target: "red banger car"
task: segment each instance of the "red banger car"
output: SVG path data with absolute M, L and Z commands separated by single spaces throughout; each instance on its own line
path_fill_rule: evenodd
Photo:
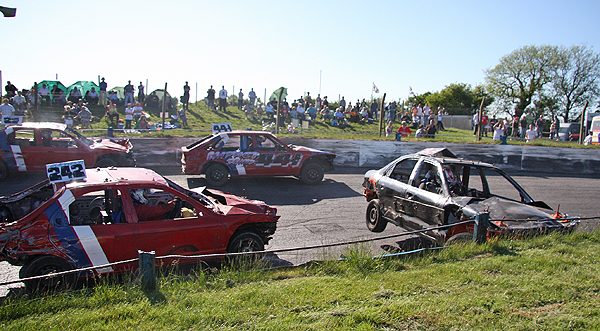
M 141 168 L 111 168 L 86 169 L 87 177 L 84 181 L 71 182 L 51 190 L 51 184 L 37 187 L 36 208 L 23 217 L 13 222 L 0 224 L 0 259 L 21 267 L 20 277 L 24 278 L 79 268 L 99 266 L 136 258 L 139 251 L 155 251 L 156 256 L 177 255 L 217 254 L 231 252 L 262 251 L 276 230 L 277 210 L 260 201 L 251 200 L 218 191 L 201 188 L 190 190 L 181 187 L 150 170 Z M 76 275 L 61 280 L 49 279 L 26 282 L 26 286 L 33 289 L 58 287 L 65 283 L 74 282 Z M 95 273 L 118 273 L 138 267 L 136 262 L 94 269 Z M 90 277 L 92 272 L 79 272 L 78 277 Z M 0 209 L 9 207 L 3 204 Z
M 103 139 L 93 140 L 85 137 L 76 131 L 63 124 L 55 123 L 41 123 L 27 122 L 17 126 L 9 126 L 0 132 L 0 180 L 4 179 L 10 172 L 45 172 L 47 164 L 78 160 L 84 160 L 86 167 L 135 166 L 135 160 L 133 154 L 133 147 L 128 139 L 117 140 Z
M 182 171 L 186 174 L 205 174 L 207 182 L 211 185 L 216 186 L 224 185 L 230 176 L 235 177 L 246 176 L 250 177 L 273 176 L 297 176 L 306 184 L 316 184 L 322 181 L 325 172 L 333 170 L 333 160 L 336 156 L 335 154 L 305 147 L 292 145 L 286 145 L 269 132 L 259 131 L 239 131 L 217 133 L 188 146 L 182 148 Z

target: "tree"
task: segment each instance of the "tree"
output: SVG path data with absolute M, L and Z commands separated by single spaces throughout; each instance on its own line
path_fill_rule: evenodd
M 552 85 L 545 92 L 541 99 L 551 100 L 559 107 L 555 110 L 557 115 L 563 115 L 566 122 L 576 117 L 573 113 L 574 109 L 583 107 L 586 101 L 594 99 L 600 95 L 600 89 L 599 85 L 600 75 L 600 56 L 584 45 L 580 46 L 572 46 L 569 48 L 561 46 L 559 50 L 558 66 L 552 79 Z
M 485 97 L 484 107 L 492 103 L 494 99 L 486 93 L 484 86 L 479 85 L 471 89 L 471 85 L 463 83 L 452 83 L 439 92 L 430 93 L 422 95 L 415 96 L 415 104 L 422 103 L 422 104 L 429 103 L 432 109 L 436 109 L 439 107 L 443 107 L 449 113 L 453 115 L 470 115 L 480 107 L 483 97 Z
M 500 63 L 492 69 L 486 70 L 486 76 L 487 88 L 491 95 L 495 96 L 501 104 L 514 104 L 514 110 L 513 115 L 521 116 L 527 106 L 531 105 L 535 97 L 539 95 L 545 86 L 551 82 L 558 67 L 559 63 L 559 47 L 545 45 L 543 46 L 526 46 L 514 51 L 500 59 Z

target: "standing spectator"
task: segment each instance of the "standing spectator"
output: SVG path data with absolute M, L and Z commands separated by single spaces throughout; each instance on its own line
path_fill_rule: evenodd
M 254 92 L 252 87 L 251 90 L 248 95 L 250 104 L 250 107 L 253 109 L 255 105 L 256 97 L 256 95 L 255 90 Z
M 93 105 L 97 105 L 99 101 L 99 95 L 97 91 L 96 92 L 95 87 L 92 87 L 91 91 L 89 91 L 86 94 L 85 100 L 89 103 Z
M 423 124 L 423 109 L 421 104 L 418 104 L 417 111 L 417 119 L 418 123 Z
M 18 88 L 17 88 L 9 81 L 7 81 L 7 85 L 5 87 L 6 94 L 5 97 L 9 99 L 10 99 L 17 95 Z
M 7 116 L 13 116 L 15 112 L 14 106 L 10 105 L 8 98 L 3 99 L 3 103 L 0 107 L 0 113 L 2 117 Z
M 520 123 L 519 117 L 514 117 L 512 122 L 511 123 L 512 129 L 511 136 L 511 140 L 514 138 L 518 138 L 519 136 L 519 121 Z
M 133 110 L 134 119 L 136 123 L 139 121 L 143 114 L 143 108 L 142 103 L 139 102 L 134 105 Z
M 427 125 L 429 125 L 429 122 L 430 108 L 428 103 L 426 103 L 426 104 L 423 108 L 423 117 L 422 124 Z
M 327 95 L 326 97 L 325 95 L 322 101 L 322 107 L 328 107 L 329 103 L 328 105 Z
M 215 95 L 216 91 L 214 90 L 212 84 L 209 89 L 207 91 L 207 96 L 208 106 L 210 110 L 216 110 L 215 105 Z
M 377 120 L 378 116 L 379 106 L 378 102 L 374 99 L 371 104 L 370 107 L 370 116 L 375 120 Z
M 445 110 L 441 107 L 438 107 L 437 120 L 438 131 L 445 131 L 445 129 L 443 123 L 443 110 Z
M 68 99 L 70 101 L 73 103 L 77 103 L 82 99 L 82 95 L 80 90 L 76 87 L 74 87 L 72 91 L 70 93 Z
M 346 99 L 345 101 L 344 96 L 342 96 L 340 102 L 339 101 L 339 106 L 342 107 L 342 111 L 345 111 L 346 109 Z
M 187 110 L 189 110 L 189 106 L 190 90 L 190 85 L 189 87 L 187 80 L 183 88 L 184 92 L 182 97 L 181 99 L 182 103 L 182 107 Z
M 243 94 L 242 90 L 241 88 L 238 94 L 238 109 L 241 110 L 243 105 L 243 101 L 244 93 Z
M 52 106 L 52 100 L 50 92 L 46 84 L 42 84 L 42 86 L 38 91 L 38 92 L 40 95 L 42 100 L 40 101 L 42 102 L 49 105 L 50 106 Z
M 473 121 L 474 133 L 472 134 L 476 135 L 478 134 L 479 124 L 479 114 L 477 111 L 473 117 Z
M 100 88 L 99 95 L 99 103 L 103 106 L 105 106 L 107 103 L 107 84 L 105 81 L 105 77 L 101 78 L 101 82 L 99 84 L 99 90 Z
M 538 137 L 542 137 L 544 122 L 542 115 L 540 115 L 540 116 L 536 121 L 536 128 L 538 135 Z
M 127 85 L 124 87 L 124 91 L 125 95 L 124 102 L 125 105 L 133 104 L 134 102 L 134 86 L 132 85 L 130 80 L 129 80 Z
M 12 103 L 16 113 L 20 114 L 24 114 L 26 107 L 27 101 L 26 103 L 26 98 L 23 96 L 21 91 L 17 91 L 17 95 L 12 98 Z
M 483 111 L 482 114 L 481 124 L 483 129 L 483 132 L 485 136 L 486 138 L 487 136 L 488 131 L 490 131 L 489 117 L 487 115 L 485 111 Z
M 131 129 L 131 125 L 133 118 L 134 111 L 131 103 L 128 103 L 125 109 L 125 120 L 126 124 L 125 125 L 125 129 Z
M 141 81 L 140 84 L 138 87 L 138 102 L 142 104 L 144 103 L 145 99 L 144 88 L 145 88 Z
M 307 94 L 304 98 L 304 102 L 305 108 L 308 108 L 309 106 L 312 102 L 312 97 L 311 97 L 309 92 L 307 92 Z
M 533 115 L 531 110 L 529 110 L 526 116 L 525 115 L 527 121 L 527 125 L 535 124 L 535 116 Z
M 316 102 L 316 108 L 318 112 L 320 112 L 322 108 L 322 100 L 320 96 L 320 95 L 319 93 L 316 99 L 315 98 Z
M 551 134 L 550 139 L 554 139 L 555 136 L 557 140 L 559 139 L 558 134 L 558 129 L 560 126 L 560 121 L 558 117 L 558 116 L 555 115 L 554 118 L 552 125 L 554 129 L 553 131 L 551 128 Z
M 416 128 L 416 125 L 418 125 L 418 110 L 416 106 L 413 106 L 412 111 L 412 121 L 415 126 L 414 128 Z
M 522 115 L 520 121 L 520 140 L 523 141 L 525 140 L 527 131 L 528 124 L 527 119 L 525 115 Z
M 526 134 L 527 142 L 531 142 L 537 138 L 538 136 L 537 131 L 535 128 L 534 124 L 530 124 L 529 128 L 530 129 L 526 131 Z
M 226 111 L 227 109 L 227 97 L 228 95 L 227 90 L 225 90 L 224 86 L 222 86 L 222 90 L 219 91 L 219 110 L 222 111 Z
M 395 122 L 394 121 L 396 117 L 396 108 L 397 110 L 396 102 L 394 101 L 388 105 L 388 121 L 393 122 Z

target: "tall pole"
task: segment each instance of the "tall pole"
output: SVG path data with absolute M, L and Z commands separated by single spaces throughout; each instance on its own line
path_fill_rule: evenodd
M 382 131 L 382 126 L 384 115 L 384 104 L 386 96 L 386 94 L 385 92 L 382 98 L 380 109 L 379 128 L 379 137 L 381 137 Z
M 195 91 L 196 94 L 195 103 L 199 102 L 198 101 L 197 97 L 198 93 L 198 84 L 196 81 L 196 93 Z
M 282 95 L 284 91 L 284 89 L 282 86 L 281 89 L 278 99 L 277 109 L 276 114 L 276 134 L 278 134 L 279 126 L 280 112 Z
M 481 139 L 482 127 L 481 129 L 482 117 L 482 109 L 484 104 L 485 98 L 484 96 L 482 99 L 482 101 L 480 107 L 478 111 L 478 121 L 477 125 L 478 131 L 477 136 L 477 140 L 480 141 Z
M 34 121 L 37 122 L 39 121 L 38 114 L 38 86 L 37 82 L 34 82 Z
M 162 106 L 162 127 L 163 133 L 164 135 L 165 123 L 166 103 L 167 89 L 167 83 L 165 83 Z
M 3 94 L 2 96 L 2 91 L 1 87 L 3 86 L 2 81 L 2 72 L 0 69 L 0 102 L 2 102 L 2 99 L 1 101 Z
M 582 144 L 584 140 L 584 132 L 586 131 L 584 127 L 585 123 L 586 114 L 586 110 L 588 105 L 588 101 L 585 102 L 584 108 L 581 115 L 580 133 L 579 138 L 579 144 Z

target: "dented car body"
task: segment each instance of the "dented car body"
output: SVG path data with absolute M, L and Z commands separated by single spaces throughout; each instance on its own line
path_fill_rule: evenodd
M 489 164 L 457 158 L 450 150 L 444 149 L 427 149 L 415 154 L 408 155 L 398 158 L 380 170 L 370 170 L 365 175 L 363 185 L 366 198 L 369 203 L 366 216 L 367 227 L 374 232 L 383 232 L 388 222 L 409 230 L 421 230 L 473 219 L 480 213 L 488 211 L 491 222 L 488 228 L 488 235 L 496 235 L 503 234 L 519 236 L 556 231 L 570 231 L 577 226 L 578 220 L 562 220 L 566 216 L 552 210 L 545 202 L 533 200 L 522 187 L 502 170 Z M 465 233 L 470 233 L 472 238 L 473 224 L 462 224 L 450 228 L 429 231 L 424 234 L 440 244 L 466 238 Z
M 208 185 L 219 186 L 224 185 L 230 177 L 297 176 L 306 184 L 317 184 L 323 180 L 324 173 L 334 169 L 333 160 L 336 156 L 335 154 L 305 147 L 292 145 L 286 145 L 271 133 L 262 131 L 236 130 L 230 132 L 217 133 L 188 146 L 182 147 L 182 171 L 186 174 L 205 174 Z
M 66 270 L 93 267 L 136 258 L 139 250 L 155 252 L 156 256 L 180 255 L 217 254 L 232 252 L 263 250 L 275 231 L 278 217 L 275 209 L 261 202 L 202 187 L 190 190 L 181 187 L 150 170 L 141 168 L 88 168 L 86 181 L 72 182 L 49 191 L 53 184 L 46 182 L 4 200 L 5 204 L 0 205 L 5 211 L 19 209 L 17 196 L 29 200 L 23 205 L 28 205 L 34 201 L 38 206 L 19 219 L 0 224 L 0 259 L 21 267 L 20 277 L 24 278 Z M 137 267 L 137 261 L 79 273 L 80 278 L 102 273 L 120 273 Z M 29 286 L 48 287 L 53 284 L 39 281 L 25 284 Z
M 84 160 L 86 167 L 135 166 L 136 162 L 133 153 L 133 146 L 128 139 L 90 139 L 63 124 L 51 123 L 26 122 L 21 125 L 9 126 L 0 132 L 0 180 L 4 179 L 10 172 L 45 172 L 47 164 L 78 160 Z

